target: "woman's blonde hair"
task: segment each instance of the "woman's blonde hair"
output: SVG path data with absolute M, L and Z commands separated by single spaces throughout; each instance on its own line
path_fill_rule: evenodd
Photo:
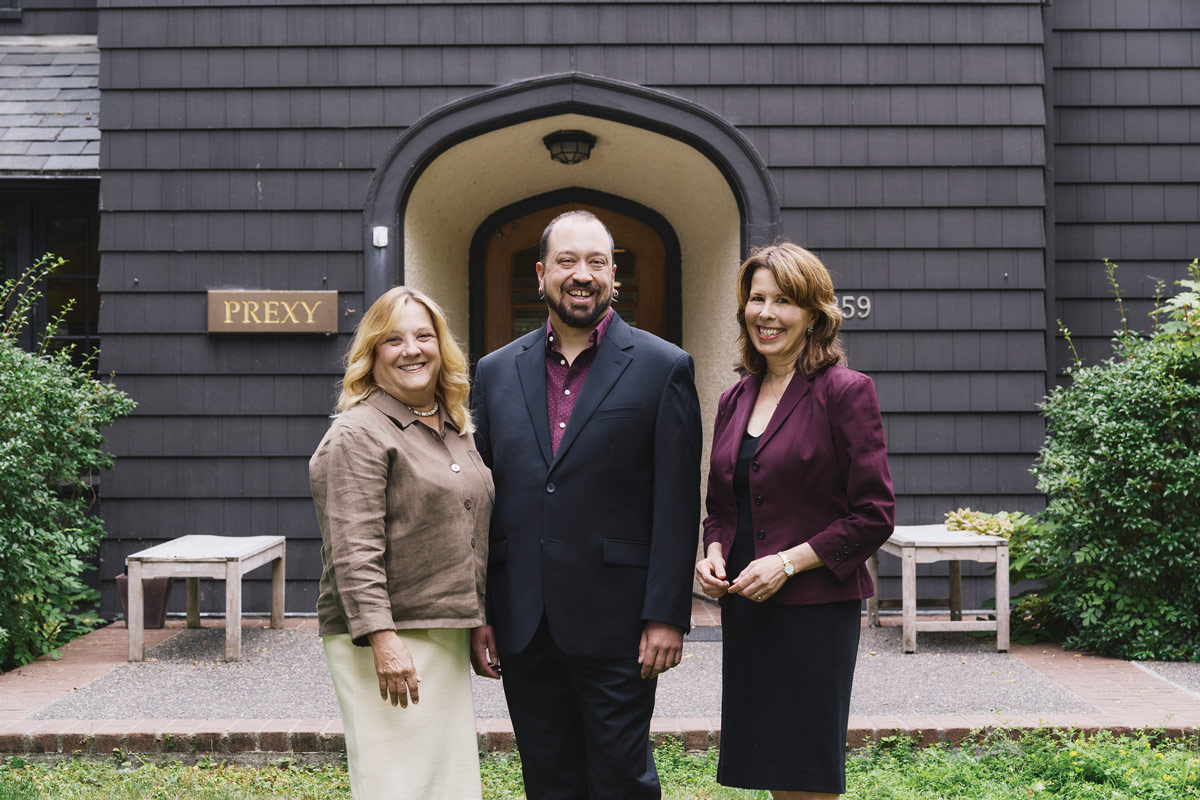
M 783 295 L 813 314 L 812 333 L 800 339 L 794 357 L 796 367 L 804 374 L 811 374 L 829 365 L 846 363 L 846 357 L 839 335 L 843 317 L 834 299 L 834 286 L 827 268 L 815 254 L 791 242 L 781 242 L 754 250 L 740 268 L 737 279 L 739 332 L 738 339 L 739 361 L 734 367 L 741 375 L 762 374 L 766 371 L 766 360 L 754 346 L 746 325 L 745 308 L 748 301 L 754 272 L 761 268 L 769 270 Z
M 360 403 L 377 388 L 373 375 L 375 347 L 397 328 L 403 308 L 411 301 L 419 303 L 427 310 L 432 321 L 440 352 L 441 366 L 434 391 L 445 413 L 463 435 L 473 432 L 474 428 L 468 404 L 470 386 L 466 356 L 450 331 L 443 312 L 436 302 L 419 290 L 397 285 L 377 299 L 363 316 L 344 358 L 345 370 L 336 410 L 340 413 Z

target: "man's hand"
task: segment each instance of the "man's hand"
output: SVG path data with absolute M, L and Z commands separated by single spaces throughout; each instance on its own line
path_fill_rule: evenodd
M 640 640 L 638 662 L 641 666 L 641 678 L 646 679 L 656 677 L 679 664 L 682 658 L 683 630 L 676 626 L 656 621 L 647 621 Z
M 390 701 L 393 706 L 399 705 L 403 708 L 407 708 L 409 697 L 414 704 L 419 702 L 418 684 L 420 680 L 410 653 L 404 641 L 392 630 L 375 631 L 368 636 L 374 656 L 375 668 L 379 683 L 381 698 Z
M 470 637 L 470 653 L 471 663 L 475 673 L 480 676 L 496 679 L 501 677 L 499 660 L 493 626 L 485 625 L 472 629 Z

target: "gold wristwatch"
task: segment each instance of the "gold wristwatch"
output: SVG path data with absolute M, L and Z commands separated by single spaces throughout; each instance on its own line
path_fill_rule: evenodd
M 777 555 L 782 560 L 784 574 L 789 578 L 795 574 L 795 568 L 793 564 L 783 552 L 778 552 Z

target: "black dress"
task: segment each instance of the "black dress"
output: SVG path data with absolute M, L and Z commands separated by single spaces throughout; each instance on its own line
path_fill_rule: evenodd
M 845 748 L 851 690 L 860 630 L 860 600 L 790 607 L 770 600 L 760 604 L 736 595 L 728 595 L 722 611 L 723 639 L 723 673 L 721 747 L 717 778 L 721 784 L 740 788 L 839 793 L 845 792 Z M 730 581 L 755 558 L 748 469 L 760 438 L 747 435 L 742 439 L 733 479 L 739 520 L 734 543 L 726 561 Z M 789 580 L 804 580 L 803 572 Z

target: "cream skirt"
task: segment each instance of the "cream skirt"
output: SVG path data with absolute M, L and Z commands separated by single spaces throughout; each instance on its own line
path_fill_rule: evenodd
M 371 647 L 356 647 L 348 634 L 323 636 L 324 651 L 343 717 L 352 793 L 355 800 L 478 800 L 481 796 L 478 751 L 469 667 L 469 629 L 433 629 L 397 631 L 410 651 L 421 681 L 419 689 L 420 702 L 404 709 L 380 698 Z

